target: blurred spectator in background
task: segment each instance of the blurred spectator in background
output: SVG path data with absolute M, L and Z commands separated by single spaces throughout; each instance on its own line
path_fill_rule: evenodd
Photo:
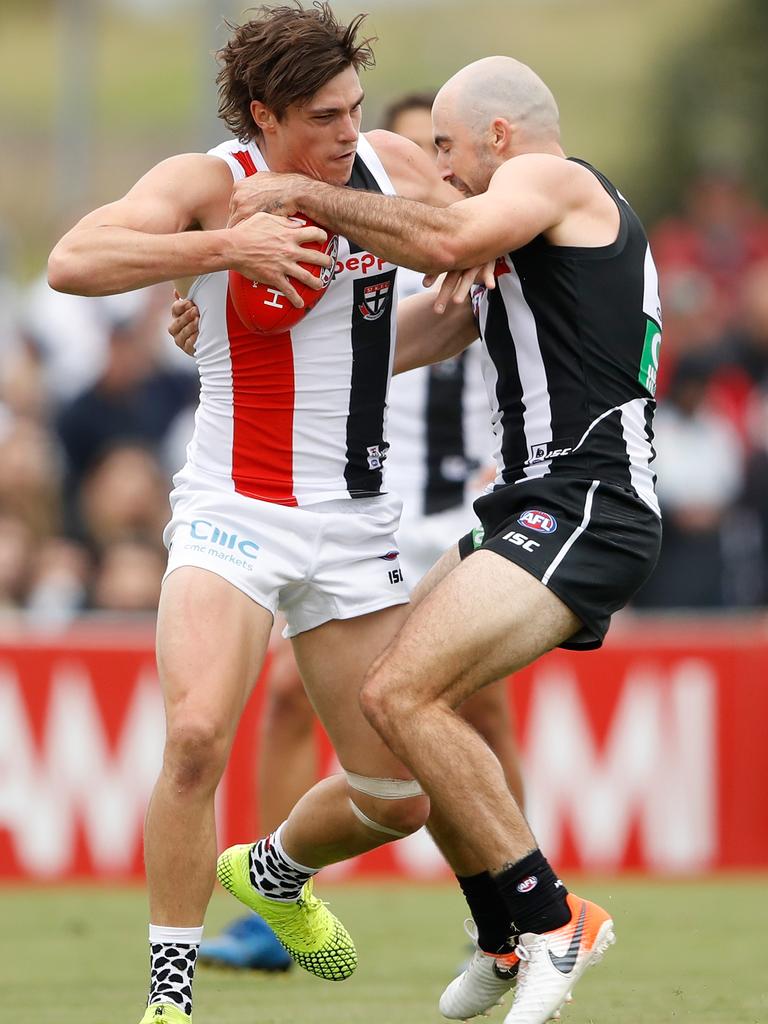
M 739 569 L 737 562 L 724 551 L 729 509 L 740 495 L 744 481 L 744 452 L 737 433 L 727 418 L 709 407 L 704 399 L 715 367 L 711 356 L 692 355 L 678 361 L 665 401 L 660 405 L 655 422 L 656 471 L 658 478 L 658 494 L 664 520 L 664 541 L 656 571 L 636 599 L 635 606 L 696 607 L 724 607 L 729 589 L 728 576 Z
M 105 450 L 119 441 L 135 441 L 151 446 L 160 444 L 170 425 L 178 414 L 196 396 L 197 386 L 190 374 L 160 366 L 160 344 L 148 327 L 146 310 L 142 309 L 138 315 L 112 320 L 106 342 L 103 365 L 95 381 L 85 390 L 62 408 L 58 421 L 58 430 L 67 461 L 67 481 L 70 488 L 76 491 L 84 475 Z
M 35 355 L 44 379 L 45 390 L 55 406 L 71 401 L 93 384 L 102 371 L 106 360 L 107 338 L 112 324 L 129 321 L 136 315 L 144 300 L 142 292 L 91 299 L 54 292 L 43 275 L 33 283 L 26 295 L 21 322 L 21 330 L 31 352 Z
M 30 419 L 18 418 L 7 423 L 4 433 L 0 438 L 0 511 L 18 517 L 37 539 L 48 536 L 59 527 L 61 473 L 53 439 L 43 425 Z
M 753 266 L 745 273 L 739 293 L 740 302 L 731 332 L 726 337 L 726 355 L 729 361 L 740 368 L 751 383 L 764 388 L 768 387 L 768 259 Z
M 107 365 L 110 336 L 116 327 L 130 328 L 143 339 L 158 364 L 175 368 L 191 377 L 195 376 L 179 358 L 177 352 L 169 353 L 164 342 L 165 315 L 171 300 L 171 288 L 161 285 L 132 292 L 92 298 L 65 294 L 51 290 L 44 275 L 35 281 L 26 293 L 20 318 L 20 332 L 40 364 L 46 392 L 56 406 L 68 403 L 95 384 Z
M 109 545 L 105 550 L 96 571 L 93 592 L 93 605 L 101 610 L 119 612 L 139 612 L 156 613 L 160 595 L 160 585 L 166 562 L 166 553 L 162 545 L 141 540 L 124 540 Z
M 721 338 L 718 354 L 718 370 L 709 393 L 709 400 L 715 408 L 729 416 L 748 449 L 755 443 L 762 444 L 761 438 L 752 436 L 755 427 L 749 425 L 753 407 L 760 399 L 760 394 L 768 388 L 768 260 L 752 266 L 745 274 L 736 295 L 738 303 L 730 330 Z
M 11 276 L 10 269 L 13 261 L 12 256 L 12 238 L 2 222 L 0 222 L 0 355 L 2 363 L 4 364 L 12 347 L 17 341 L 18 290 Z
M 434 92 L 416 92 L 407 94 L 388 106 L 382 116 L 382 128 L 408 138 L 417 145 L 433 160 L 437 156 L 432 127 L 431 110 L 435 97 Z
M 665 518 L 664 540 L 656 573 L 636 598 L 635 607 L 674 608 L 756 607 L 768 603 L 768 331 L 768 217 L 737 170 L 723 167 L 703 170 L 686 189 L 683 213 L 662 221 L 651 234 L 651 243 L 659 270 L 664 318 L 664 347 L 656 435 L 658 491 Z
M 26 592 L 24 603 L 30 621 L 46 628 L 65 626 L 88 607 L 88 590 L 92 567 L 92 560 L 84 545 L 56 535 L 36 546 L 34 555 L 31 561 L 29 585 Z
M 698 271 L 710 282 L 714 290 L 715 301 L 713 309 L 717 331 L 722 333 L 732 321 L 741 281 L 746 271 L 755 264 L 768 259 L 768 215 L 762 210 L 737 167 L 711 167 L 702 170 L 689 185 L 684 196 L 684 212 L 682 216 L 671 217 L 661 222 L 651 234 L 651 245 L 662 282 L 666 279 L 672 280 L 682 271 Z M 666 300 L 666 293 L 662 285 L 662 306 Z
M 172 426 L 178 436 L 191 429 L 186 411 L 196 400 L 197 380 L 193 364 L 168 343 L 165 327 L 169 299 L 167 289 L 160 288 L 101 299 L 86 299 L 52 292 L 42 280 L 29 290 L 27 301 L 16 303 L 23 313 L 8 326 L 0 320 L 3 359 L 0 368 L 0 608 L 23 611 L 30 620 L 46 626 L 63 626 L 84 609 L 154 610 L 164 563 L 161 548 L 161 532 L 168 515 L 168 475 L 157 459 Z
M 662 399 L 666 393 L 668 382 L 671 378 L 678 360 L 692 353 L 707 351 L 716 352 L 722 341 L 722 333 L 717 324 L 717 297 L 714 285 L 708 276 L 702 271 L 690 268 L 668 270 L 660 274 L 660 289 L 662 293 L 663 325 L 663 345 L 664 357 L 661 362 L 657 394 L 657 399 Z
M 160 545 L 162 532 L 169 515 L 167 479 L 156 456 L 148 448 L 130 444 L 121 444 L 104 453 L 84 478 L 78 497 L 78 521 L 81 534 L 97 548 L 104 549 L 109 543 L 131 540 Z
M 748 422 L 750 447 L 746 461 L 744 486 L 737 513 L 756 538 L 754 546 L 754 558 L 734 580 L 738 589 L 734 597 L 734 603 L 743 604 L 768 605 L 768 386 L 764 385 L 754 397 Z
M 33 535 L 22 519 L 0 513 L 0 610 L 6 612 L 22 607 L 28 581 L 33 543 Z

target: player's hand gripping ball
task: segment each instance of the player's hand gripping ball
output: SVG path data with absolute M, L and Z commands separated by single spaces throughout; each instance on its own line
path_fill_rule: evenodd
M 298 323 L 316 305 L 327 289 L 334 275 L 339 243 L 338 235 L 328 233 L 325 242 L 306 242 L 302 247 L 323 252 L 332 258 L 330 267 L 323 267 L 313 264 L 300 264 L 321 282 L 321 288 L 314 289 L 291 278 L 291 282 L 304 302 L 304 307 L 296 308 L 281 291 L 259 282 L 253 281 L 234 270 L 229 270 L 229 290 L 234 308 L 245 327 L 254 332 L 267 335 L 288 331 Z M 314 227 L 319 225 L 303 214 L 296 214 L 294 219 L 300 220 L 304 226 Z

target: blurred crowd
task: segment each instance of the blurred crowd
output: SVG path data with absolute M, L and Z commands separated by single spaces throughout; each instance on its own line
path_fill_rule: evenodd
M 637 606 L 668 608 L 747 608 L 768 605 L 768 216 L 736 170 L 722 167 L 705 170 L 688 186 L 682 211 L 650 228 L 651 246 L 659 272 L 664 320 L 656 422 L 656 471 L 664 524 L 662 552 L 655 574 L 634 602 Z
M 198 391 L 195 363 L 176 349 L 165 331 L 173 292 L 167 285 L 124 295 L 88 299 L 52 292 L 43 276 L 24 291 L 15 293 L 7 279 L 2 284 L 4 315 L 0 337 L 0 609 L 14 609 L 42 625 L 64 624 L 83 610 L 98 609 L 107 612 L 146 612 L 156 608 L 165 558 L 160 534 L 169 514 L 168 495 L 171 474 L 183 463 Z
M 170 285 L 126 295 L 89 299 L 52 293 L 43 277 L 21 290 L 0 267 L 0 609 L 45 625 L 65 624 L 84 610 L 140 613 L 155 610 L 165 558 L 160 535 L 168 515 L 169 478 L 183 464 L 185 446 L 191 434 L 198 385 L 194 363 L 175 348 L 166 332 L 171 298 Z M 665 518 L 665 537 L 658 569 L 634 603 L 641 608 L 744 608 L 768 605 L 768 217 L 736 172 L 711 168 L 690 184 L 682 211 L 651 229 L 652 248 L 660 271 L 664 324 L 657 420 L 659 496 Z

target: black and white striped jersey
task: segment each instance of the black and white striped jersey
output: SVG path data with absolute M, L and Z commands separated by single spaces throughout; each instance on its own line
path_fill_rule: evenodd
M 487 398 L 483 378 L 480 344 L 476 342 L 456 357 L 428 366 L 418 367 L 393 378 L 390 386 L 387 417 L 387 436 L 391 446 L 385 466 L 385 486 L 400 495 L 409 516 L 429 516 L 464 505 L 468 499 L 468 484 L 479 469 L 490 464 L 493 447 Z M 399 300 L 423 291 L 423 274 L 400 267 L 397 279 Z
M 652 421 L 661 332 L 661 317 L 657 273 L 642 224 L 626 200 L 601 173 L 582 161 L 576 161 L 595 174 L 620 209 L 620 226 L 615 243 L 600 247 L 556 247 L 540 236 L 496 262 L 496 290 L 474 289 L 473 300 L 483 342 L 484 374 L 491 406 L 498 475 L 493 488 L 552 475 L 608 481 L 629 489 L 659 515 L 652 464 L 654 458 Z
M 402 496 L 407 509 L 417 515 L 431 515 L 464 505 L 468 497 L 468 485 L 480 469 L 490 464 L 493 442 L 489 424 L 488 402 L 483 381 L 479 343 L 474 343 L 469 349 L 448 360 L 412 370 L 393 378 L 390 389 L 387 420 L 387 434 L 391 447 L 386 464 L 385 485 Z

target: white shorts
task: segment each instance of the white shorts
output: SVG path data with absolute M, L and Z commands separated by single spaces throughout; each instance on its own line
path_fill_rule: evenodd
M 186 469 L 176 476 L 177 485 L 170 497 L 172 516 L 162 538 L 169 550 L 168 564 L 163 579 L 180 566 L 197 566 L 221 576 L 274 615 L 279 608 L 288 622 L 283 636 L 291 637 L 334 619 L 351 618 L 408 601 L 408 592 L 399 563 L 395 535 L 401 507 L 400 499 L 390 494 L 370 498 L 333 500 L 303 507 L 287 507 L 220 490 L 193 479 Z
M 480 524 L 470 502 L 429 516 L 409 516 L 407 500 L 397 533 L 397 545 L 400 551 L 400 559 L 406 581 L 412 589 L 446 551 L 457 543 L 460 538 Z

